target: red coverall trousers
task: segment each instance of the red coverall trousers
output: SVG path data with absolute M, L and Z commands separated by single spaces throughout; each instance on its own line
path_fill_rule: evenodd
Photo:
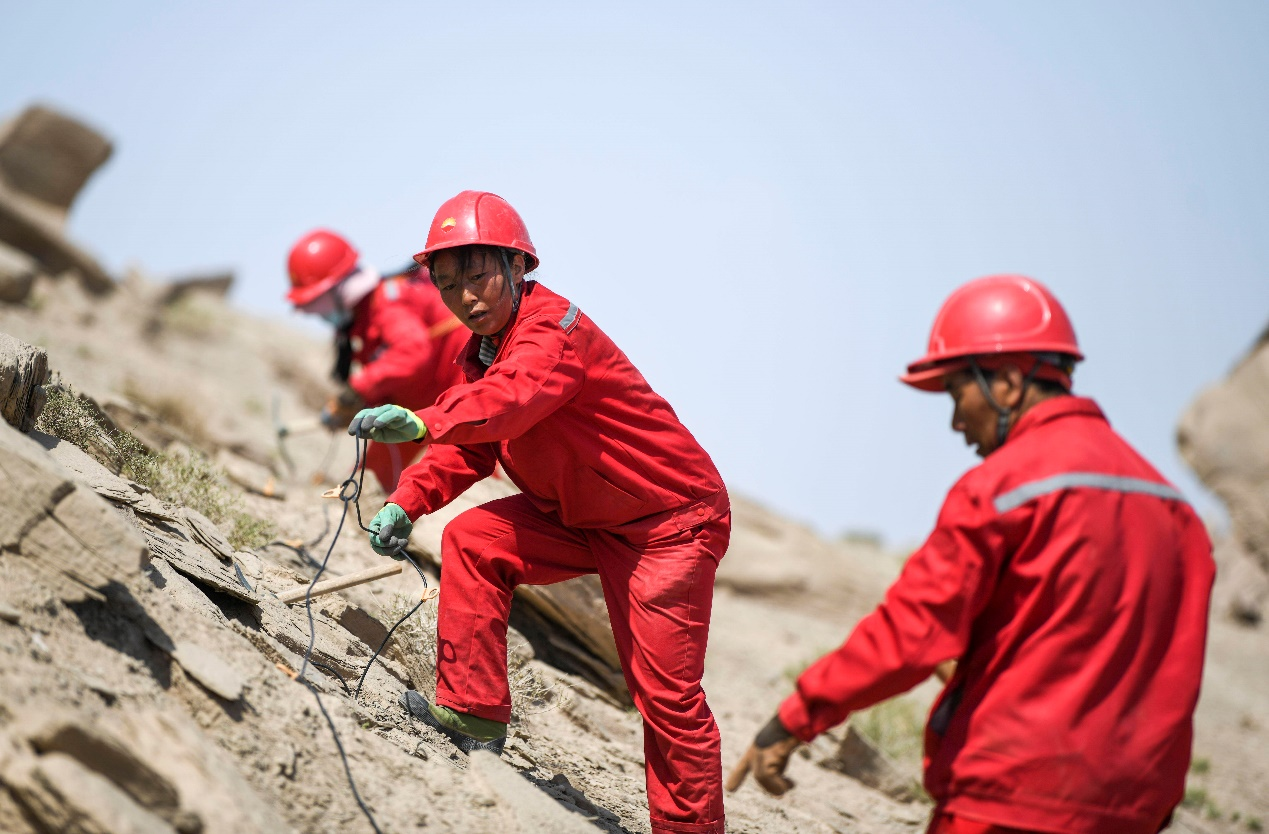
M 927 834 L 1046 834 L 1032 829 L 1026 829 L 1002 826 L 970 819 L 936 810 L 927 830 Z M 1149 828 L 1151 833 L 1162 831 L 1170 820 L 1170 817 L 1158 826 Z
M 981 822 L 936 811 L 927 830 L 927 834 L 1044 834 L 1033 830 L 1007 827 Z
M 647 792 L 653 833 L 724 834 L 719 733 L 701 685 L 716 568 L 729 543 L 729 515 L 695 528 L 644 543 L 635 530 L 616 531 L 565 527 L 554 513 L 541 512 L 527 495 L 514 495 L 463 512 L 446 527 L 442 541 L 442 576 L 439 608 L 436 703 L 485 718 L 509 723 L 512 707 L 507 680 L 507 622 L 516 585 L 544 585 L 595 572 L 600 578 L 626 683 L 644 720 Z

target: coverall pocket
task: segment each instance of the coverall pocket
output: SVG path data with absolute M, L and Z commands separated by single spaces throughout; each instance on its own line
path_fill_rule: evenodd
M 638 518 L 645 503 L 642 499 L 628 493 L 611 482 L 596 470 L 588 466 L 582 466 L 577 469 L 576 474 L 579 484 L 582 488 L 581 493 L 587 496 L 586 504 L 594 510 L 591 514 L 608 518 Z M 575 524 L 583 522 L 575 520 Z

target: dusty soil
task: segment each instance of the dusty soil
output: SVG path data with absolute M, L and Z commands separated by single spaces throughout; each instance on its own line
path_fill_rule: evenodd
M 0 652 L 0 776 L 8 786 L 34 761 L 42 767 L 24 796 L 49 806 L 43 823 L 10 792 L 0 791 L 0 829 L 41 832 L 61 812 L 70 831 L 370 831 L 349 788 L 331 733 L 313 695 L 279 668 L 296 669 L 310 634 L 304 607 L 283 605 L 270 595 L 311 578 L 314 564 L 293 548 L 272 544 L 234 557 L 260 598 L 258 606 L 193 581 L 159 557 L 87 597 L 24 559 L 0 553 Z M 516 712 L 504 767 L 457 755 L 445 740 L 405 717 L 395 699 L 408 682 L 428 693 L 432 668 L 427 648 L 435 611 L 426 605 L 369 675 L 359 701 L 349 696 L 335 674 L 353 686 L 384 627 L 418 597 L 420 581 L 410 573 L 328 597 L 314 607 L 318 652 L 326 667 L 308 673 L 342 739 L 357 786 L 384 831 L 563 831 L 647 832 L 639 718 L 582 680 L 534 658 L 529 642 L 513 635 Z M 287 441 L 293 474 L 277 454 L 272 411 L 288 422 L 310 418 L 325 396 L 329 347 L 280 323 L 252 318 L 211 297 L 192 296 L 166 306 L 155 287 L 136 274 L 109 298 L 88 298 L 72 283 L 41 279 L 26 306 L 0 306 L 0 330 L 44 348 L 64 381 L 99 399 L 124 397 L 156 414 L 197 449 L 227 450 L 271 469 L 286 492 L 283 500 L 244 493 L 242 508 L 277 525 L 279 540 L 314 540 L 340 507 L 319 495 L 353 463 L 352 441 L 322 433 L 297 434 Z M 705 685 L 722 730 L 724 765 L 729 766 L 787 692 L 798 669 L 840 641 L 896 576 L 903 557 L 864 543 L 826 542 L 805 528 L 737 496 L 732 549 L 720 567 Z M 1198 716 L 1192 800 L 1173 826 L 1178 831 L 1242 832 L 1269 818 L 1269 651 L 1264 632 L 1216 618 L 1213 624 L 1203 698 Z M 798 789 L 778 801 L 747 785 L 728 799 L 729 830 L 737 832 L 911 832 L 923 830 L 928 805 L 901 802 L 817 764 L 828 752 L 821 744 L 791 765 Z M 38 740 L 50 719 L 116 740 L 168 782 L 176 800 L 147 805 L 117 777 L 81 773 L 94 756 Z M 896 725 L 890 747 L 898 766 L 916 777 L 918 758 L 904 739 L 906 715 L 919 722 L 937 687 L 929 682 L 878 716 Z M 50 785 L 74 785 L 114 797 L 121 822 L 76 816 Z M 381 563 L 349 520 L 330 554 L 330 570 L 343 574 Z M 415 529 L 418 542 L 433 549 L 447 517 L 509 488 L 490 480 Z M 163 636 L 215 656 L 212 669 L 162 648 Z M 125 507 L 118 509 L 135 527 L 150 523 Z M 383 497 L 370 489 L 362 506 L 376 508 Z M 322 559 L 329 534 L 307 556 Z M 238 698 L 213 691 L 240 683 Z

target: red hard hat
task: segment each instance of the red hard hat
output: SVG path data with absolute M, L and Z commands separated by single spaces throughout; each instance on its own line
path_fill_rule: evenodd
M 995 275 L 972 280 L 954 291 L 939 310 L 932 328 L 926 355 L 910 364 L 901 381 L 924 391 L 942 391 L 942 378 L 949 372 L 967 366 L 969 357 L 999 357 L 1005 354 L 1058 354 L 1075 362 L 1083 359 L 1070 319 L 1054 295 L 1038 281 L 1021 275 Z
M 288 301 L 297 306 L 308 304 L 332 288 L 354 271 L 360 254 L 342 236 L 326 230 L 319 229 L 308 233 L 295 244 L 289 255 L 288 268 L 292 288 L 287 295 Z
M 513 249 L 524 253 L 526 260 L 526 272 L 531 272 L 540 264 L 525 223 L 512 206 L 499 196 L 488 192 L 464 191 L 444 203 L 437 212 L 429 229 L 425 248 L 413 257 L 419 263 L 428 267 L 432 255 L 441 249 L 477 244 Z

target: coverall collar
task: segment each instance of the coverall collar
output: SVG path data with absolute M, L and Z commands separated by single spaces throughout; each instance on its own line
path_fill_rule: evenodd
M 1063 418 L 1073 416 L 1087 416 L 1106 421 L 1106 417 L 1098 405 L 1090 398 L 1068 395 L 1061 395 L 1043 401 L 1028 409 L 1018 420 L 1009 432 L 1009 439 L 1012 440 L 1030 430 Z

